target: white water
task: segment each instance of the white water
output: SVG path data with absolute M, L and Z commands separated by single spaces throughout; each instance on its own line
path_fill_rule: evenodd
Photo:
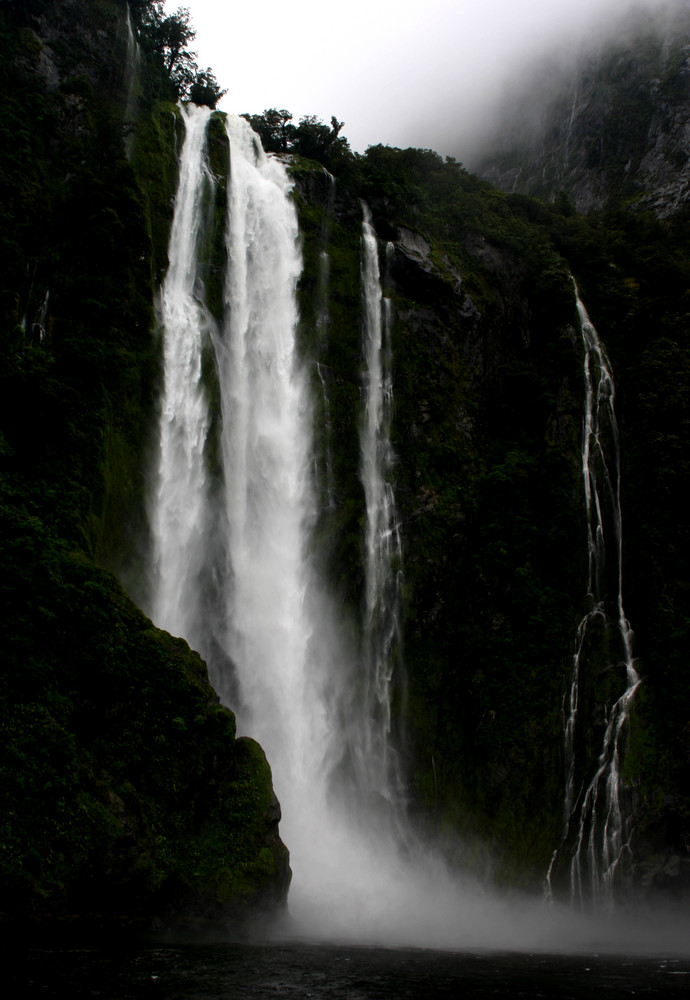
M 213 182 L 205 160 L 205 141 L 210 109 L 189 105 L 183 112 L 186 134 L 181 156 L 179 181 L 169 247 L 169 267 L 161 291 L 159 312 L 163 335 L 163 388 L 161 404 L 157 482 L 151 510 L 153 545 L 152 617 L 159 626 L 185 638 L 200 649 L 203 613 L 199 586 L 206 562 L 206 528 L 208 516 L 208 479 L 203 456 L 209 427 L 208 403 L 201 381 L 202 351 L 214 325 L 206 308 L 197 272 L 198 249 L 202 231 L 202 201 Z
M 136 107 L 139 88 L 140 68 L 141 57 L 139 45 L 132 26 L 129 5 L 127 5 L 125 22 L 126 32 L 126 48 L 125 69 L 127 93 L 124 118 L 128 131 L 125 140 L 125 149 L 127 157 L 131 158 L 133 147 L 133 129 L 136 116 Z
M 291 185 L 282 163 L 265 155 L 245 120 L 231 117 L 226 120 L 231 149 L 228 225 L 227 323 L 217 345 L 223 416 L 223 456 L 226 473 L 226 516 L 232 589 L 228 603 L 228 637 L 240 682 L 242 727 L 260 740 L 274 766 L 278 794 L 285 801 L 300 796 L 317 781 L 329 741 L 327 713 L 319 667 L 310 653 L 313 629 L 308 607 L 311 573 L 306 553 L 314 512 L 311 477 L 311 414 L 305 374 L 297 357 L 295 339 L 297 323 L 296 286 L 302 268 L 295 206 L 289 196 Z
M 364 490 L 366 510 L 365 549 L 365 592 L 363 634 L 363 653 L 367 683 L 362 716 L 367 722 L 360 749 L 366 760 L 378 762 L 378 774 L 374 775 L 374 790 L 388 798 L 398 783 L 391 751 L 391 702 L 401 646 L 400 609 L 401 564 L 402 552 L 399 524 L 391 478 L 395 461 L 390 440 L 390 428 L 393 400 L 391 368 L 391 303 L 382 296 L 377 241 L 368 207 L 363 205 L 362 250 L 363 349 L 365 361 L 364 415 L 360 432 L 361 464 L 360 474 Z
M 571 896 L 576 901 L 610 897 L 614 874 L 629 841 L 630 823 L 623 804 L 624 792 L 620 771 L 622 740 L 632 700 L 640 681 L 633 660 L 633 634 L 623 608 L 622 557 L 622 530 L 618 430 L 615 412 L 615 386 L 610 362 L 576 289 L 576 300 L 584 349 L 585 396 L 582 443 L 582 469 L 588 533 L 588 597 L 591 607 L 579 625 L 572 673 L 566 700 L 567 721 L 565 727 L 566 790 L 564 805 L 564 842 L 572 835 L 570 870 Z M 575 747 L 580 697 L 581 672 L 587 643 L 596 643 L 596 632 L 605 630 L 610 620 L 607 604 L 612 579 L 615 587 L 615 623 L 618 631 L 621 659 L 617 667 L 624 675 L 625 690 L 608 710 L 602 746 L 594 775 L 578 787 Z M 556 851 L 546 880 L 548 885 L 556 856 Z
M 375 669 L 373 680 L 362 676 L 362 654 L 355 644 L 350 649 L 336 608 L 310 560 L 310 535 L 315 518 L 312 419 L 308 382 L 298 354 L 296 286 L 301 270 L 300 243 L 290 181 L 282 163 L 266 156 L 244 119 L 227 119 L 231 161 L 228 193 L 226 302 L 224 327 L 216 330 L 204 306 L 196 260 L 210 179 L 203 152 L 208 111 L 187 111 L 186 132 L 169 254 L 171 263 L 161 294 L 165 380 L 161 409 L 160 454 L 152 513 L 155 570 L 153 616 L 157 623 L 189 639 L 208 659 L 213 682 L 222 695 L 232 691 L 239 731 L 256 737 L 267 752 L 283 812 L 281 835 L 290 848 L 293 877 L 290 912 L 301 932 L 361 939 L 418 938 L 421 933 L 415 913 L 426 876 L 401 855 L 387 805 L 386 769 L 378 758 L 387 739 L 389 682 L 383 657 L 395 617 L 389 594 L 395 583 L 390 553 L 400 551 L 390 486 L 383 478 L 382 456 L 389 462 L 387 436 L 391 383 L 380 362 L 386 353 L 378 272 L 372 269 L 371 233 L 363 243 L 363 301 L 377 304 L 363 328 L 367 345 L 366 414 L 362 434 L 367 495 L 367 663 Z M 201 379 L 202 352 L 211 339 L 216 360 L 222 412 L 222 487 L 212 487 L 205 463 L 210 427 L 209 407 Z M 212 565 L 216 596 L 201 582 Z M 373 691 L 376 719 L 365 715 Z M 440 891 L 449 892 L 442 872 L 436 880 Z

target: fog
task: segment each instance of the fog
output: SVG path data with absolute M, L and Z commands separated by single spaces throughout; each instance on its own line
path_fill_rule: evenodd
M 536 74 L 537 91 L 542 94 L 551 86 L 551 75 L 601 38 L 620 33 L 633 10 L 662 11 L 670 0 L 490 0 L 427 0 L 426 5 L 408 0 L 353 0 L 345 6 L 325 5 L 315 0 L 295 0 L 290 6 L 271 0 L 258 4 L 222 6 L 215 0 L 189 0 L 187 4 L 198 36 L 193 44 L 201 67 L 211 66 L 227 94 L 220 107 L 231 113 L 258 113 L 270 107 L 288 108 L 296 119 L 312 114 L 327 122 L 333 115 L 345 123 L 343 133 L 358 152 L 373 144 L 432 148 L 469 164 L 494 126 L 500 107 Z M 167 0 L 167 9 L 174 10 L 179 4 Z

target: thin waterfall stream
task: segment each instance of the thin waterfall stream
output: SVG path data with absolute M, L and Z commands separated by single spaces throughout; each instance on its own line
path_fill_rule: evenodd
M 566 696 L 564 746 L 566 769 L 563 842 L 554 854 L 547 877 L 547 890 L 550 894 L 551 874 L 559 853 L 570 843 L 570 897 L 581 904 L 587 899 L 610 898 L 614 874 L 628 843 L 631 831 L 620 767 L 624 735 L 632 701 L 640 681 L 633 658 L 633 633 L 623 607 L 623 549 L 620 486 L 620 459 L 618 427 L 615 412 L 615 385 L 610 361 L 575 286 L 576 302 L 583 344 L 584 401 L 582 443 L 582 472 L 587 524 L 588 592 L 589 609 L 579 624 L 571 676 Z M 577 766 L 575 743 L 580 713 L 582 670 L 587 656 L 598 650 L 612 625 L 618 640 L 611 643 L 621 656 L 617 666 L 624 674 L 624 690 L 607 710 L 601 750 L 592 776 L 583 778 Z
M 186 138 L 181 152 L 179 184 L 169 246 L 169 266 L 160 294 L 159 312 L 163 335 L 163 388 L 160 406 L 159 452 L 156 487 L 151 509 L 153 545 L 152 618 L 162 627 L 186 637 L 198 649 L 201 637 L 200 581 L 206 558 L 205 548 L 208 475 L 203 455 L 209 428 L 208 402 L 201 378 L 203 344 L 209 337 L 213 321 L 205 304 L 197 270 L 198 250 L 202 233 L 204 193 L 213 185 L 205 154 L 209 109 L 190 105 L 182 110 Z
M 364 654 L 368 682 L 364 712 L 366 719 L 379 720 L 375 726 L 369 726 L 364 751 L 368 758 L 381 762 L 375 790 L 388 797 L 399 784 L 390 743 L 392 690 L 401 647 L 400 608 L 402 545 L 391 477 L 394 461 L 390 438 L 393 393 L 391 369 L 391 302 L 382 295 L 377 239 L 368 206 L 363 205 L 362 246 L 363 347 L 366 367 L 364 397 L 364 413 L 361 429 L 361 476 L 366 502 L 365 561 L 365 603 L 363 632 Z

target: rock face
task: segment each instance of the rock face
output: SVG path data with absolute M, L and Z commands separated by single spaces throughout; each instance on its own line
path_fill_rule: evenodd
M 317 482 L 328 483 L 314 530 L 321 559 L 348 621 L 358 621 L 362 603 L 364 497 L 359 471 L 362 371 L 361 200 L 368 202 L 378 242 L 382 289 L 391 306 L 394 486 L 401 533 L 406 681 L 393 694 L 391 739 L 406 765 L 409 814 L 460 866 L 493 872 L 505 885 L 539 887 L 562 835 L 564 787 L 562 706 L 572 667 L 576 628 L 587 608 L 587 545 L 581 465 L 582 353 L 571 271 L 614 365 L 622 452 L 625 594 L 642 678 L 624 747 L 623 775 L 635 815 L 630 864 L 620 873 L 631 887 L 685 889 L 689 831 L 688 518 L 679 499 L 690 492 L 690 355 L 687 333 L 690 238 L 683 226 L 621 211 L 605 226 L 578 216 L 567 203 L 549 205 L 498 190 L 429 151 L 371 148 L 364 157 L 334 155 L 328 127 L 325 165 L 292 157 L 305 265 L 299 284 L 300 346 L 312 364 Z M 255 742 L 235 739 L 234 721 L 209 688 L 204 666 L 185 644 L 152 627 L 104 566 L 116 571 L 137 600 L 144 590 L 146 462 L 160 370 L 152 301 L 163 272 L 176 176 L 177 115 L 153 63 L 143 53 L 135 141 L 125 149 L 125 7 L 120 0 L 29 1 L 0 8 L 3 130 L 17 140 L 3 148 L 0 241 L 0 430 L 2 547 L 0 583 L 11 629 L 2 635 L 0 815 L 7 826 L 0 875 L 7 919 L 81 915 L 147 926 L 237 924 L 258 911 L 282 909 L 290 877 L 268 765 Z M 582 205 L 602 204 L 624 179 L 626 198 L 652 198 L 682 181 L 686 162 L 649 132 L 654 120 L 681 148 L 685 113 L 670 84 L 684 81 L 682 59 L 652 35 L 647 75 L 664 97 L 647 107 L 655 86 L 634 93 L 646 110 L 632 148 L 620 121 L 614 77 L 628 73 L 620 52 L 610 60 L 608 88 L 589 81 L 566 117 L 548 196 L 561 188 L 563 154 Z M 620 670 L 603 652 L 585 670 L 575 759 L 583 777 L 593 772 Z M 212 307 L 218 310 L 222 247 L 212 246 L 203 272 Z M 221 190 L 227 159 L 220 121 L 211 121 L 208 147 Z M 588 114 L 607 141 L 574 141 L 575 125 L 589 135 Z M 76 13 L 74 46 L 64 45 Z
M 668 432 L 658 464 L 670 473 L 659 491 L 644 486 L 659 440 L 657 422 L 671 371 L 687 371 L 682 318 L 688 252 L 682 228 L 675 232 L 622 214 L 610 234 L 566 209 L 560 211 L 518 195 L 504 196 L 429 152 L 372 148 L 358 165 L 359 174 L 329 187 L 299 161 L 293 166 L 305 244 L 305 269 L 300 289 L 305 343 L 322 303 L 318 267 L 324 253 L 329 258 L 327 322 L 304 349 L 319 362 L 316 425 L 331 426 L 331 492 L 317 533 L 349 617 L 356 619 L 361 595 L 361 554 L 357 544 L 363 504 L 357 472 L 357 433 L 361 367 L 359 245 L 362 216 L 355 195 L 366 198 L 379 239 L 380 280 L 392 311 L 393 427 L 396 499 L 403 537 L 405 686 L 394 704 L 393 729 L 408 763 L 410 808 L 426 830 L 453 844 L 454 859 L 476 870 L 485 865 L 506 882 L 539 888 L 562 836 L 565 783 L 563 701 L 572 668 L 578 622 L 588 608 L 586 524 L 581 464 L 583 359 L 570 270 L 576 275 L 615 366 L 623 455 L 623 509 L 626 606 L 636 633 L 635 653 L 643 680 L 624 743 L 626 798 L 635 816 L 629 866 L 621 866 L 617 886 L 621 892 L 665 890 L 685 891 L 688 766 L 672 747 L 683 745 L 687 714 L 670 692 L 687 691 L 684 672 L 675 668 L 684 617 L 684 574 L 671 550 L 658 546 L 652 526 L 664 524 L 687 543 L 687 518 L 677 519 L 673 497 L 682 495 L 686 467 Z M 609 662 L 604 648 L 590 649 L 582 686 L 576 754 L 579 787 L 595 773 L 609 707 L 626 685 L 618 663 Z M 687 378 L 681 374 L 673 419 L 687 426 Z M 664 744 L 678 766 L 650 766 Z M 648 323 L 651 308 L 658 308 L 670 341 Z M 671 612 L 677 639 L 661 624 Z M 317 409 L 325 394 L 329 411 Z
M 560 690 L 570 655 L 569 624 L 577 596 L 579 507 L 577 443 L 580 375 L 572 292 L 566 269 L 534 230 L 529 245 L 498 204 L 493 214 L 490 191 L 455 166 L 428 152 L 378 149 L 371 151 L 361 179 L 378 237 L 383 293 L 392 307 L 393 427 L 396 502 L 401 518 L 405 604 L 404 642 L 407 688 L 396 695 L 393 728 L 409 767 L 409 796 L 421 826 L 454 840 L 458 862 L 480 867 L 488 862 L 487 841 L 503 879 L 530 883 L 545 864 L 548 836 L 557 838 L 560 821 Z M 357 474 L 360 359 L 359 243 L 362 217 L 349 184 L 336 181 L 334 197 L 318 199 L 314 183 L 297 167 L 295 175 L 306 248 L 317 239 L 329 259 L 328 334 L 309 348 L 319 360 L 333 438 L 333 500 L 317 530 L 350 617 L 357 618 L 362 556 L 357 545 L 363 503 Z M 302 284 L 305 327 L 318 287 L 317 258 L 308 253 Z M 368 171 L 378 177 L 384 172 L 390 188 L 371 184 Z M 550 555 L 557 544 L 563 557 L 557 568 Z M 549 355 L 548 372 L 541 367 L 545 349 Z M 522 854 L 520 875 L 512 853 Z
M 0 918 L 5 926 L 79 924 L 82 929 L 224 925 L 230 931 L 284 909 L 290 878 L 288 854 L 278 835 L 280 809 L 272 790 L 270 769 L 258 744 L 236 737 L 234 715 L 219 704 L 201 660 L 181 641 L 152 627 L 107 569 L 118 550 L 144 551 L 142 456 L 152 416 L 157 355 L 152 341 L 154 276 L 163 267 L 175 170 L 175 106 L 161 106 L 149 75 L 150 93 L 140 95 L 140 138 L 134 170 L 125 154 L 123 113 L 128 99 L 126 4 L 117 0 L 29 0 L 0 8 L 0 71 L 6 96 L 1 113 L 3 136 L 0 200 L 0 419 L 2 552 L 0 578 L 6 624 L 0 642 L 1 678 L 0 810 L 4 824 L 0 862 Z M 145 569 L 134 555 L 129 580 L 141 583 Z
M 555 94 L 545 106 L 542 97 L 526 92 L 510 111 L 501 136 L 476 168 L 481 175 L 505 190 L 526 193 L 551 201 L 563 194 L 584 213 L 610 204 L 633 205 L 650 210 L 661 219 L 685 206 L 690 198 L 690 17 L 684 4 L 663 5 L 661 12 L 643 11 L 632 14 L 630 23 L 621 25 L 620 35 L 584 59 L 554 87 L 543 88 Z M 528 124 L 524 113 L 535 105 L 542 107 L 537 122 Z

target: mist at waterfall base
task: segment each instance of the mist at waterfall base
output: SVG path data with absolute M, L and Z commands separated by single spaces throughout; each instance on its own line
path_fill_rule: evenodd
M 205 158 L 209 109 L 190 106 L 184 112 L 186 133 L 160 313 L 164 336 L 164 380 L 160 408 L 160 448 L 150 509 L 154 542 L 151 616 L 157 625 L 184 636 L 206 659 L 214 687 L 237 714 L 238 732 L 256 738 L 267 753 L 283 815 L 279 832 L 290 851 L 293 874 L 288 919 L 272 932 L 289 938 L 449 949 L 547 950 L 687 951 L 687 925 L 673 916 L 590 913 L 584 918 L 565 906 L 535 898 L 502 898 L 477 879 L 450 872 L 440 854 L 420 841 L 407 820 L 387 730 L 397 616 L 394 499 L 385 475 L 391 449 L 387 440 L 386 305 L 381 289 L 376 237 L 363 206 L 362 255 L 364 414 L 359 416 L 362 457 L 360 473 L 367 498 L 366 614 L 364 623 L 344 622 L 309 545 L 321 495 L 314 451 L 314 393 L 324 389 L 318 366 L 297 354 L 297 289 L 302 256 L 291 182 L 282 163 L 265 155 L 246 121 L 229 115 L 226 125 L 230 147 L 224 320 L 219 326 L 205 305 L 198 264 L 215 183 Z M 223 423 L 215 430 L 202 369 L 213 357 Z M 210 474 L 206 457 L 214 432 L 220 435 L 221 479 Z

